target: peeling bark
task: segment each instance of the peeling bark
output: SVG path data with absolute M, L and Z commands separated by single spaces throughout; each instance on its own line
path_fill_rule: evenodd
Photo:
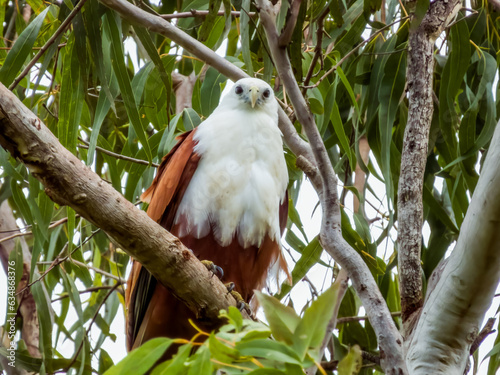
M 412 315 L 422 307 L 422 282 L 420 260 L 422 238 L 423 208 L 422 198 L 423 194 L 423 179 L 427 157 L 429 133 L 433 111 L 432 93 L 433 95 L 434 47 L 435 40 L 459 10 L 461 2 L 454 0 L 449 2 L 437 1 L 432 4 L 420 25 L 410 31 L 408 46 L 408 63 L 407 74 L 409 99 L 408 122 L 405 128 L 398 193 L 398 261 L 402 315 L 405 332 L 407 323 Z
M 466 365 L 471 346 L 477 335 L 486 310 L 490 305 L 500 278 L 500 254 L 499 250 L 500 236 L 500 164 L 500 123 L 498 123 L 485 162 L 462 226 L 456 246 L 451 255 L 438 270 L 443 273 L 428 295 L 419 320 L 407 344 L 408 350 L 406 359 L 411 374 L 462 374 Z

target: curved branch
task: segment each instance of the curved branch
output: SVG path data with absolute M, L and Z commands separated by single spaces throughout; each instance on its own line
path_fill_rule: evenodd
M 361 257 L 344 239 L 341 232 L 341 217 L 337 189 L 337 178 L 311 112 L 308 107 L 297 83 L 294 78 L 290 62 L 285 48 L 280 46 L 275 21 L 278 9 L 266 0 L 258 0 L 257 4 L 260 9 L 260 18 L 267 35 L 269 44 L 278 73 L 287 90 L 288 95 L 295 108 L 295 112 L 305 131 L 310 143 L 322 181 L 322 189 L 319 193 L 323 214 L 320 236 L 323 247 L 347 271 L 355 289 L 361 300 L 366 310 L 379 342 L 381 354 L 381 365 L 387 374 L 403 374 L 407 373 L 402 351 L 402 339 L 393 321 L 388 308 L 368 267 Z
M 99 227 L 125 251 L 141 263 L 164 285 L 168 288 L 192 310 L 198 318 L 216 321 L 220 310 L 236 304 L 234 300 L 220 280 L 212 275 L 200 261 L 181 242 L 137 208 L 87 167 L 77 158 L 61 145 L 57 139 L 39 119 L 23 105 L 21 101 L 0 83 L 0 144 L 28 167 L 33 176 L 41 181 L 48 196 L 60 205 L 68 205 L 84 218 Z

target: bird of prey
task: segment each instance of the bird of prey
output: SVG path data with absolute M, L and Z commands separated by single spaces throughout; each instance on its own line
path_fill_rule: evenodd
M 178 142 L 163 159 L 153 183 L 140 198 L 149 204 L 147 214 L 175 236 L 201 260 L 209 260 L 223 269 L 223 281 L 233 282 L 245 302 L 250 303 L 254 289 L 261 289 L 282 270 L 289 276 L 281 250 L 280 239 L 286 224 L 288 207 L 287 187 L 288 175 L 283 152 L 282 135 L 278 127 L 278 105 L 271 87 L 260 79 L 247 78 L 237 81 L 212 114 L 195 129 L 178 137 Z M 127 286 L 126 301 L 128 307 L 127 326 L 127 347 L 131 351 L 153 337 L 190 338 L 196 333 L 187 318 L 195 319 L 194 314 L 162 285 L 136 260 L 133 265 Z

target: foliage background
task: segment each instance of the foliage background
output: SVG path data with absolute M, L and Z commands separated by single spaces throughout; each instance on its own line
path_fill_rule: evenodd
M 139 202 L 138 196 L 151 183 L 155 170 L 147 163 L 158 163 L 175 143 L 175 135 L 197 126 L 217 105 L 228 79 L 162 36 L 127 22 L 95 0 L 73 2 L 66 0 L 51 4 L 36 0 L 14 2 L 2 0 L 0 4 L 0 81 L 7 86 L 58 136 L 60 142 L 132 202 Z M 358 251 L 369 266 L 392 313 L 400 311 L 397 275 L 397 218 L 396 201 L 403 134 L 408 114 L 406 87 L 407 40 L 411 24 L 406 16 L 413 6 L 393 0 L 302 1 L 292 41 L 287 47 L 297 81 L 310 88 L 303 89 L 341 183 L 343 237 Z M 4 150 L 0 149 L 1 181 L 0 200 L 8 200 L 31 253 L 30 275 L 33 282 L 42 274 L 44 278 L 31 286 L 40 325 L 40 353 L 30 353 L 20 340 L 18 358 L 31 369 L 41 372 L 65 371 L 102 373 L 113 364 L 109 355 L 102 347 L 103 341 L 117 337 L 110 327 L 117 314 L 124 314 L 123 287 L 129 257 L 113 246 L 104 234 L 66 207 L 59 207 L 48 198 L 38 180 Z M 435 104 L 424 184 L 424 218 L 428 236 L 422 241 L 422 274 L 425 282 L 456 239 L 477 180 L 499 113 L 497 69 L 500 61 L 499 13 L 484 1 L 471 2 L 436 42 L 434 81 Z M 208 15 L 170 19 L 178 27 L 247 72 L 272 83 L 285 108 L 288 104 L 272 63 L 264 33 L 250 0 L 177 1 L 158 4 L 143 1 L 138 5 L 152 13 L 166 14 L 210 10 Z M 289 192 L 291 203 L 285 239 L 290 256 L 294 286 L 299 285 L 311 267 L 336 276 L 337 266 L 325 256 L 317 238 L 305 234 L 302 215 L 294 209 L 304 182 L 303 174 L 295 165 L 295 155 L 285 150 L 290 177 Z M 354 320 L 339 324 L 332 341 L 337 361 L 342 359 L 354 345 L 373 355 L 379 354 L 375 335 L 368 321 Z M 192 92 L 192 107 L 176 113 L 175 75 L 196 76 Z M 360 300 L 349 286 L 340 306 L 338 318 L 363 316 Z M 500 365 L 498 337 L 489 362 L 488 374 L 494 374 Z M 9 257 L 16 260 L 18 279 L 23 274 L 21 245 L 19 241 Z M 279 297 L 292 306 L 295 298 L 288 285 L 282 285 Z M 277 29 L 285 27 L 289 3 L 283 1 Z M 365 138 L 371 151 L 368 163 L 361 162 Z M 355 183 L 355 169 L 369 176 L 360 185 Z M 318 296 L 324 286 L 315 285 L 306 306 Z M 350 208 L 353 195 L 361 200 L 359 211 Z M 370 363 L 360 373 L 371 374 L 378 368 Z M 143 163 L 121 159 L 105 151 L 147 162 Z M 417 0 L 417 16 L 429 5 Z M 72 345 L 71 355 L 62 355 L 61 347 Z M 242 11 L 241 18 L 229 15 L 228 10 Z M 70 311 L 76 312 L 77 321 L 70 320 Z M 222 4 L 227 11 L 216 14 Z M 41 57 L 30 63 L 41 50 Z

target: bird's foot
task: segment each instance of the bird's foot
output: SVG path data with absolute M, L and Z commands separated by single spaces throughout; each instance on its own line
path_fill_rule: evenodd
M 251 317 L 252 315 L 252 311 L 250 307 L 245 301 L 241 295 L 241 294 L 234 290 L 235 286 L 234 282 L 230 282 L 226 284 L 225 285 L 228 291 L 233 297 L 236 301 L 236 305 L 239 310 L 241 311 L 245 310 Z
M 206 268 L 220 279 L 222 279 L 224 275 L 223 269 L 219 266 L 215 265 L 212 261 L 208 260 L 202 260 L 201 263 L 205 265 Z

